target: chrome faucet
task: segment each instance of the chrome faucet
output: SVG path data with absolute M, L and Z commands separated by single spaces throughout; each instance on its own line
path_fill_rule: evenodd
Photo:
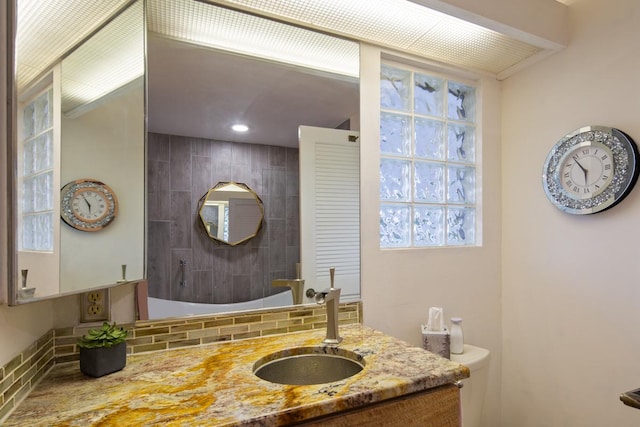
M 339 336 L 339 322 L 338 318 L 339 308 L 339 302 L 341 289 L 334 287 L 334 282 L 335 268 L 331 267 L 330 270 L 330 288 L 323 291 L 315 293 L 315 299 L 318 304 L 326 304 L 327 318 L 327 328 L 326 337 L 323 341 L 324 344 L 335 345 L 339 344 L 343 339 Z

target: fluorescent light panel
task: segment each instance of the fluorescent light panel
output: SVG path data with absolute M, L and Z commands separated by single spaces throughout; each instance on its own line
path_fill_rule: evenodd
M 101 25 L 129 0 L 91 1 L 63 0 L 17 0 L 16 69 L 17 86 L 19 91 L 25 89 L 37 77 L 46 70 L 66 52 L 76 45 L 89 34 Z
M 534 55 L 542 49 L 405 0 L 210 0 L 216 3 L 350 38 L 392 48 L 468 69 L 498 74 Z M 359 75 L 358 43 L 193 0 L 148 0 L 147 26 L 151 32 L 184 41 L 350 76 Z M 89 1 L 65 0 L 18 0 L 17 77 L 19 91 L 23 90 L 65 53 L 98 27 L 126 4 L 129 0 Z M 92 73 L 79 64 L 78 73 Z M 87 54 L 86 61 L 94 61 L 96 57 Z M 130 78 L 113 76 L 116 80 L 125 81 Z
M 144 25 L 143 2 L 139 0 L 118 16 L 62 61 L 62 112 L 68 115 L 72 111 L 85 104 L 91 103 L 122 87 L 144 75 Z
M 359 76 L 359 47 L 357 43 L 274 21 L 191 0 L 148 0 L 148 28 L 150 32 L 159 34 L 170 38 L 227 51 L 235 52 L 267 59 L 354 77 Z
M 405 51 L 423 57 L 469 69 L 497 74 L 541 51 L 542 48 L 525 43 L 482 27 L 405 0 L 301 0 L 289 1 L 267 0 L 205 0 L 288 21 L 383 46 Z

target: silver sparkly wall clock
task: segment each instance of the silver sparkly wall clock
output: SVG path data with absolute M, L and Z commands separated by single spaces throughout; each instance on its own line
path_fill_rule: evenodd
M 553 146 L 545 161 L 542 175 L 543 187 L 547 197 L 555 206 L 566 213 L 583 215 L 601 212 L 616 205 L 630 193 L 638 178 L 638 148 L 632 139 L 626 134 L 618 129 L 601 126 L 588 126 L 576 130 L 563 137 Z
M 61 218 L 70 226 L 81 231 L 99 231 L 111 224 L 117 215 L 118 209 L 118 203 L 116 195 L 109 186 L 99 181 L 92 179 L 82 179 L 68 182 L 61 190 Z

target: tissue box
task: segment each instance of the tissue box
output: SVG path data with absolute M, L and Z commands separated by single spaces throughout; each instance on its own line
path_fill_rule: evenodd
M 431 352 L 439 355 L 450 360 L 450 333 L 446 328 L 442 331 L 428 331 L 426 325 L 422 325 L 422 330 L 423 348 Z

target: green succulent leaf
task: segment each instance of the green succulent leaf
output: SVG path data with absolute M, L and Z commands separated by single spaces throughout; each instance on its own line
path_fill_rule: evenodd
M 99 329 L 90 329 L 83 337 L 78 340 L 78 345 L 83 348 L 91 348 L 110 347 L 118 344 L 124 341 L 128 335 L 128 331 L 121 327 L 117 327 L 116 323 L 110 324 L 105 321 Z

